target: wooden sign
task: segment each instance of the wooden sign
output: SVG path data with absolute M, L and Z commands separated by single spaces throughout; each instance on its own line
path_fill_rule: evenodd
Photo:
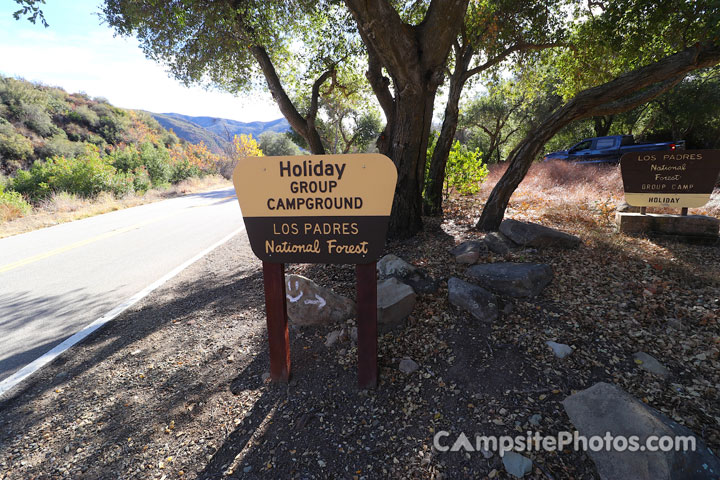
M 720 173 L 720 150 L 671 150 L 663 151 L 636 152 L 624 154 L 621 159 L 621 170 L 626 202 L 633 206 L 667 206 L 683 208 L 695 208 L 703 206 L 709 199 Z
M 263 261 L 277 263 L 317 263 L 364 264 L 376 261 L 384 247 L 388 224 L 397 177 L 397 170 L 390 159 L 381 154 L 350 154 L 270 157 L 248 157 L 240 159 L 233 173 L 233 180 L 253 252 Z
M 248 157 L 240 159 L 233 173 L 233 180 L 253 252 L 263 261 L 263 270 L 270 359 L 270 378 L 274 381 L 288 382 L 291 368 L 284 270 L 284 263 L 356 263 L 358 344 L 358 383 L 361 388 L 374 388 L 377 384 L 377 284 L 376 261 L 384 247 L 398 172 L 391 160 L 381 154 L 353 154 L 273 157 Z

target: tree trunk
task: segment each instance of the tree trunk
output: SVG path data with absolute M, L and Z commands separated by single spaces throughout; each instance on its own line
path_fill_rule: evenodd
M 496 231 L 500 225 L 511 196 L 522 181 L 527 173 L 532 163 L 547 141 L 564 126 L 573 120 L 560 119 L 549 125 L 543 125 L 533 130 L 525 137 L 521 143 L 510 155 L 508 168 L 493 189 L 484 207 L 476 228 L 485 231 Z
M 449 93 L 441 129 L 431 160 L 425 190 L 424 212 L 426 215 L 437 216 L 442 215 L 443 187 L 445 176 L 446 166 L 455 136 L 459 114 L 459 102 L 465 80 L 463 75 L 458 75 L 456 71 L 451 78 Z
M 594 128 L 595 136 L 598 137 L 607 136 L 614 118 L 613 114 L 608 116 L 597 116 L 593 118 L 594 122 Z
M 386 142 L 386 151 L 382 152 L 392 159 L 398 170 L 398 179 L 394 197 L 389 229 L 389 235 L 394 238 L 406 238 L 413 235 L 422 229 L 422 197 L 427 149 L 431 125 L 433 106 L 437 86 L 432 84 L 419 85 L 404 89 L 415 91 L 411 94 L 400 94 L 395 102 L 394 121 L 388 134 L 390 142 Z
M 610 115 L 624 112 L 650 101 L 673 87 L 682 80 L 688 72 L 720 63 L 720 46 L 711 42 L 704 44 L 698 44 L 647 66 L 636 69 L 602 85 L 584 90 L 563 106 L 557 109 L 543 122 L 529 133 L 510 155 L 510 165 L 490 194 L 476 227 L 485 231 L 496 231 L 502 221 L 511 196 L 526 174 L 532 163 L 548 140 L 563 127 L 573 121 L 593 116 Z
M 443 73 L 451 47 L 462 27 L 468 0 L 431 0 L 423 21 L 415 25 L 404 23 L 393 4 L 385 0 L 344 0 L 353 16 L 369 57 L 368 79 L 387 117 L 388 123 L 378 142 L 379 150 L 392 159 L 398 170 L 398 178 L 389 227 L 389 236 L 397 238 L 410 237 L 422 229 L 422 194 L 427 145 L 431 125 L 433 106 L 437 88 L 442 82 Z M 394 96 L 389 91 L 390 82 L 382 77 L 382 68 L 386 69 L 392 80 Z

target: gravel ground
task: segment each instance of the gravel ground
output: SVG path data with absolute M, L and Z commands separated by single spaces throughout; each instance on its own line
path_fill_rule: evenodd
M 613 233 L 606 212 L 563 212 L 534 217 L 531 209 L 510 212 L 516 219 L 530 218 L 581 236 L 584 243 L 578 250 L 519 250 L 505 259 L 549 263 L 555 271 L 555 281 L 536 299 L 504 301 L 505 314 L 493 325 L 479 323 L 447 303 L 447 278 L 464 275 L 465 267 L 454 264 L 447 250 L 464 239 L 483 236 L 469 230 L 468 205 L 456 201 L 442 224 L 429 218 L 424 232 L 408 242 L 388 244 L 387 250 L 425 268 L 443 283 L 439 293 L 421 296 L 406 327 L 382 334 L 379 339 L 380 383 L 376 391 L 360 391 L 356 386 L 356 348 L 349 339 L 325 348 L 325 336 L 339 326 L 290 330 L 293 377 L 288 386 L 263 381 L 268 368 L 261 269 L 243 234 L 235 238 L 194 265 L 93 336 L 35 375 L 14 397 L 0 404 L 0 480 L 66 478 L 78 479 L 355 478 L 509 478 L 497 453 L 489 458 L 479 452 L 438 452 L 432 448 L 435 432 L 493 435 L 521 435 L 530 430 L 549 435 L 573 429 L 560 402 L 573 392 L 603 381 L 613 382 L 701 435 L 715 451 L 720 450 L 719 355 L 720 343 L 720 248 L 627 238 Z M 527 478 L 598 478 L 593 464 L 583 452 L 526 452 L 536 465 Z M 354 296 L 353 266 L 290 265 L 287 270 L 305 275 L 345 295 Z M 638 369 L 631 356 L 640 349 L 657 357 L 672 374 L 665 380 Z M 553 357 L 546 340 L 570 344 L 576 350 L 564 360 Z M 408 357 L 421 366 L 410 375 L 398 371 L 399 360 Z M 538 427 L 528 422 L 534 414 L 542 415 Z M 486 261 L 505 260 L 492 254 Z

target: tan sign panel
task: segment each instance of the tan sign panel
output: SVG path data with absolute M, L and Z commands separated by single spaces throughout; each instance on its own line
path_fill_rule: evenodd
M 720 173 L 720 150 L 669 150 L 665 151 L 636 152 L 624 154 L 621 159 L 621 170 L 626 202 L 634 206 L 663 206 L 697 208 L 707 203 Z
M 253 251 L 263 261 L 278 263 L 370 263 L 378 258 L 384 246 L 397 176 L 396 168 L 390 159 L 380 154 L 351 154 L 274 157 L 247 157 L 240 159 L 233 173 L 233 180 Z

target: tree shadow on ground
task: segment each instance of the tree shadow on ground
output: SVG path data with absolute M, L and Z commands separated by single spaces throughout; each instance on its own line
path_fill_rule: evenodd
M 107 464 L 112 465 L 116 472 L 123 472 L 142 463 L 143 447 L 155 441 L 158 425 L 172 425 L 172 431 L 178 432 L 198 417 L 215 414 L 207 398 L 213 393 L 227 391 L 229 380 L 238 369 L 268 361 L 256 343 L 257 331 L 261 326 L 253 317 L 245 321 L 244 312 L 262 309 L 262 275 L 255 260 L 220 274 L 202 274 L 195 280 L 156 291 L 137 308 L 130 310 L 62 355 L 22 384 L 0 403 L 0 445 L 10 445 L 14 435 L 36 431 L 40 429 L 71 436 L 55 446 L 51 438 L 43 443 L 51 449 L 35 473 L 57 472 L 52 467 L 76 456 L 83 467 L 73 473 L 74 478 L 102 478 L 108 476 Z M 202 321 L 212 314 L 225 319 L 217 329 L 205 329 Z M 199 364 L 178 367 L 184 357 L 191 357 L 194 350 L 203 350 Z M 229 365 L 227 357 L 238 348 L 244 352 Z M 225 374 L 214 375 L 220 365 L 228 365 Z M 247 249 L 247 240 L 241 240 L 241 246 Z M 4 449 L 0 447 L 0 461 Z

